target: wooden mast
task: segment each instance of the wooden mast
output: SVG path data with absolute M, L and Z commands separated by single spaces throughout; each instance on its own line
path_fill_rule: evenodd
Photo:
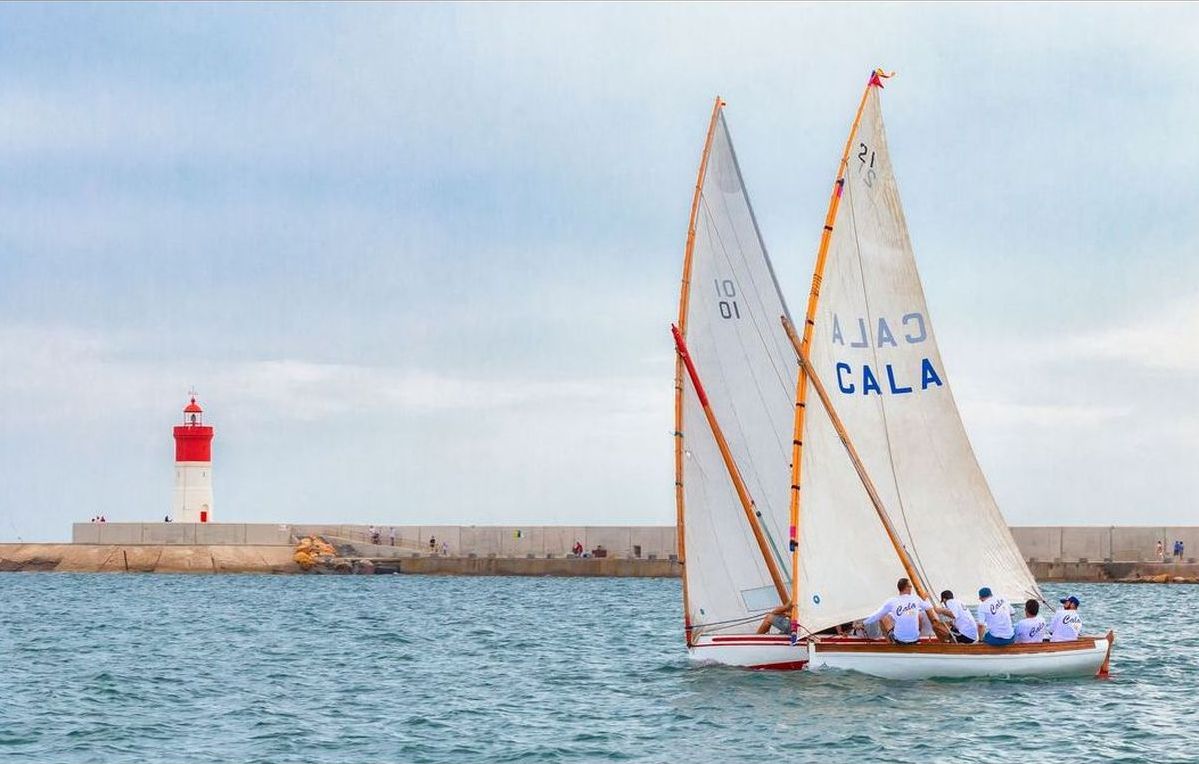
M 801 365 L 816 392 L 860 479 L 906 573 L 916 590 L 919 597 L 932 602 L 928 589 L 902 542 L 884 507 L 883 503 L 858 454 L 820 379 L 812 367 L 793 325 L 786 316 L 781 316 L 782 323 Z M 936 629 L 939 622 L 930 617 L 930 622 Z
M 773 583 L 782 603 L 788 603 L 789 593 L 780 568 L 772 553 L 760 523 L 757 510 L 732 455 L 726 439 L 712 411 L 707 397 L 687 348 L 681 332 L 677 326 L 672 326 L 677 352 L 688 373 L 722 457 Z
M 692 643 L 689 599 L 686 570 L 684 469 L 683 414 L 683 385 L 684 363 L 681 355 L 676 358 L 674 415 L 675 477 L 677 551 L 678 560 L 684 567 L 682 581 L 685 633 L 685 638 L 688 645 Z M 684 255 L 677 326 L 681 335 L 685 338 L 688 320 L 691 274 L 697 219 L 709 157 L 716 125 L 725 102 L 717 95 L 713 108 L 697 175 L 690 215 Z
M 833 229 L 843 191 L 850 152 L 858 130 L 871 87 L 881 87 L 880 77 L 890 77 L 879 68 L 872 73 L 860 100 L 838 167 L 836 180 L 831 194 L 818 250 L 807 308 L 802 343 L 795 349 L 802 359 L 811 341 L 820 292 L 820 288 L 827 260 Z M 789 531 L 789 546 L 791 554 L 791 569 L 790 617 L 793 640 L 798 636 L 799 588 L 801 578 L 799 570 L 799 537 L 803 435 L 804 431 L 807 393 L 807 366 L 801 362 L 796 385 L 792 456 Z

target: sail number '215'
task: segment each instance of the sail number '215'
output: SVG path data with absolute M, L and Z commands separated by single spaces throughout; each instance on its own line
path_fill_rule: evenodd
M 860 171 L 864 169 L 865 171 L 864 181 L 867 187 L 872 187 L 876 178 L 876 174 L 874 169 L 876 154 L 864 143 L 859 143 L 860 152 L 856 155 L 860 162 Z
M 719 280 L 714 278 L 714 284 L 718 298 L 724 298 L 719 301 L 718 306 L 722 319 L 740 319 L 741 317 L 738 304 L 736 300 L 736 288 L 734 282 L 729 279 Z

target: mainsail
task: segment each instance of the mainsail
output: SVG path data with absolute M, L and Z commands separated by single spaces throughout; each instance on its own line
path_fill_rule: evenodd
M 723 103 L 717 100 L 698 182 L 680 298 L 679 327 L 749 495 L 753 498 L 759 528 L 770 556 L 778 569 L 786 572 L 788 495 L 795 357 L 778 317 L 787 312 L 753 213 L 722 112 Z M 754 531 L 746 517 L 696 391 L 680 360 L 676 373 L 676 435 L 680 544 L 684 559 L 685 608 L 691 632 L 753 633 L 765 612 L 782 605 Z
M 797 628 L 810 633 L 863 617 L 890 591 L 905 568 L 879 518 L 882 510 L 923 584 L 955 590 L 967 600 L 984 584 L 1014 600 L 1039 594 L 976 461 L 951 392 L 932 329 L 889 158 L 879 102 L 881 81 L 876 73 L 865 92 L 839 170 L 805 320 L 805 349 L 878 495 L 872 500 L 827 411 L 806 395 L 812 384 L 800 372 L 797 402 L 796 354 L 779 317 L 789 315 L 756 222 L 718 98 L 712 117 L 696 187 L 684 264 L 678 327 L 680 358 L 676 368 L 676 489 L 680 553 L 684 561 L 684 602 L 689 644 L 700 633 L 753 633 L 769 612 L 781 612 L 793 597 Z M 693 363 L 709 406 L 684 368 L 684 352 Z M 740 496 L 734 482 L 741 481 L 753 505 Z
M 974 455 L 949 386 L 949 380 L 936 343 L 892 169 L 880 107 L 881 79 L 872 76 L 838 185 L 839 203 L 828 237 L 826 261 L 814 280 L 811 342 L 807 350 L 814 371 L 823 382 L 923 581 L 937 590 L 948 587 L 969 600 L 984 585 L 1015 600 L 1040 593 L 1008 529 Z M 878 522 L 849 530 L 844 521 L 846 499 L 845 448 L 809 402 L 803 431 L 801 564 L 809 580 L 801 581 L 800 622 L 810 630 L 843 620 L 846 613 L 862 614 L 894 585 L 894 568 L 883 573 L 856 544 L 867 532 L 877 534 Z M 840 543 L 856 568 L 856 592 L 844 586 L 837 588 L 835 608 L 828 590 L 846 564 L 828 570 L 816 556 L 822 547 Z M 817 604 L 808 585 L 826 592 Z

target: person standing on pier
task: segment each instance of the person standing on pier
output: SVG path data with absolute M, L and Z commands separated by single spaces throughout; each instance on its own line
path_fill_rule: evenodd
M 396 535 L 394 526 L 391 526 L 389 532 L 389 538 L 390 546 L 394 547 L 396 544 Z
M 1164 562 L 1164 545 L 1163 541 L 1159 539 L 1156 544 L 1156 554 L 1158 558 L 1159 562 Z

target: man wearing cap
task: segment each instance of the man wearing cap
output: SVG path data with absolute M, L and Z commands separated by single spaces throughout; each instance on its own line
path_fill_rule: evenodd
M 994 646 L 1004 646 L 1013 644 L 1015 634 L 1011 617 L 1014 610 L 1005 598 L 994 596 L 989 587 L 982 587 L 978 593 L 980 602 L 977 613 L 978 631 L 981 641 Z
M 913 592 L 909 579 L 905 577 L 898 580 L 897 587 L 899 594 L 889 599 L 873 614 L 865 619 L 864 624 L 868 626 L 879 622 L 884 633 L 895 642 L 902 644 L 913 644 L 919 642 L 921 631 L 921 612 L 927 612 L 930 620 L 933 607 L 930 603 L 917 597 Z
M 1056 612 L 1049 626 L 1050 642 L 1059 642 L 1077 640 L 1082 631 L 1082 622 L 1078 610 L 1080 602 L 1077 596 L 1072 595 L 1059 601 L 1064 606 Z

